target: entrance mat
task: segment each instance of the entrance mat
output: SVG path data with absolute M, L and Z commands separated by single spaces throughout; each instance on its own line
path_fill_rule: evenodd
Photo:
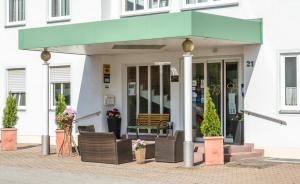
M 289 163 L 295 163 L 299 164 L 300 163 L 300 159 L 295 159 L 281 158 L 266 157 L 265 156 L 264 160 L 270 162 L 274 162 Z
M 230 162 L 226 164 L 227 167 L 231 167 L 246 168 L 250 168 L 263 169 L 275 166 L 280 164 L 282 163 L 266 161 L 262 159 L 245 159 L 235 162 Z

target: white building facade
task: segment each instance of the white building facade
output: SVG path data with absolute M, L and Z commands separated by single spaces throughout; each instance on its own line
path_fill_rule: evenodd
M 28 0 L 3 0 L 0 5 L 2 14 L 0 20 L 0 45 L 1 51 L 0 74 L 0 109 L 4 108 L 7 95 L 10 90 L 18 100 L 19 118 L 17 125 L 19 143 L 39 143 L 42 132 L 42 61 L 40 57 L 41 49 L 48 48 L 52 55 L 49 72 L 50 128 L 51 143 L 55 143 L 55 97 L 59 94 L 65 94 L 68 105 L 76 109 L 79 117 L 89 116 L 78 121 L 80 125 L 94 124 L 97 131 L 107 131 L 106 111 L 114 107 L 118 108 L 122 115 L 122 134 L 126 133 L 128 123 L 139 113 L 169 113 L 175 130 L 184 129 L 183 61 L 181 44 L 188 36 L 194 43 L 192 72 L 193 110 L 193 125 L 199 129 L 204 108 L 204 89 L 209 86 L 220 117 L 225 142 L 232 143 L 236 125 L 234 119 L 236 112 L 245 111 L 244 136 L 244 143 L 254 143 L 255 147 L 265 149 L 265 156 L 300 159 L 300 147 L 298 130 L 300 130 L 300 88 L 300 50 L 298 33 L 300 28 L 296 23 L 300 18 L 299 10 L 300 2 L 291 0 L 284 1 L 274 0 L 158 0 L 91 0 L 87 2 L 82 0 L 44 0 L 40 1 Z M 184 36 L 175 34 L 177 30 L 162 24 L 157 28 L 151 27 L 151 21 L 166 21 L 166 25 L 177 25 L 179 29 L 187 25 L 185 18 L 191 16 L 192 31 Z M 96 30 L 94 22 L 101 24 L 95 38 L 98 42 L 89 45 L 92 36 L 86 35 L 86 30 Z M 144 25 L 132 36 L 125 26 L 134 26 Z M 74 35 L 66 30 L 68 25 L 74 25 Z M 259 27 L 257 35 L 251 33 L 252 25 Z M 110 76 L 106 77 L 104 69 L 108 64 L 110 68 Z M 198 130 L 196 141 L 203 141 Z M 57 40 L 47 37 L 55 32 Z M 110 97 L 114 98 L 113 104 L 105 100 Z M 81 35 L 75 32 L 84 27 Z M 123 23 L 126 29 L 118 30 Z M 94 114 L 101 111 L 100 117 Z M 155 28 L 157 35 L 152 32 Z M 57 36 L 61 30 L 61 37 Z M 68 45 L 63 43 L 73 43 Z

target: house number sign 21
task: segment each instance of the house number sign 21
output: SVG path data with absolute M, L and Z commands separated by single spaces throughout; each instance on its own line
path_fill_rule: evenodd
M 254 67 L 254 61 L 251 61 L 250 60 L 246 61 L 246 63 L 247 65 L 245 66 L 250 67 Z

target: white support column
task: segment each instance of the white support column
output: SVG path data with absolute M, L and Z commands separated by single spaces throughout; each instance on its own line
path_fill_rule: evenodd
M 192 138 L 192 55 L 189 51 L 187 53 L 183 55 L 184 59 L 184 129 L 185 133 L 184 150 L 184 163 L 185 167 L 189 168 L 193 166 L 194 160 L 194 151 L 193 153 L 194 148 Z
M 50 146 L 49 127 L 49 63 L 46 61 L 44 61 L 42 68 L 42 83 L 43 81 L 42 88 L 42 147 L 41 151 L 42 155 L 49 155 L 50 153 Z

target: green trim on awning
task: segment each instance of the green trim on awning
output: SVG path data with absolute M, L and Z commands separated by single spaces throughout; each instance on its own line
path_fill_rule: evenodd
M 35 49 L 77 45 L 83 45 L 109 43 L 114 43 L 118 42 L 142 40 L 169 38 L 179 37 L 196 36 L 235 41 L 251 44 L 258 44 L 262 43 L 262 20 L 246 20 L 190 11 L 185 12 L 150 15 L 124 18 L 113 20 L 102 21 L 83 23 L 34 28 L 24 29 L 19 30 L 19 49 Z

